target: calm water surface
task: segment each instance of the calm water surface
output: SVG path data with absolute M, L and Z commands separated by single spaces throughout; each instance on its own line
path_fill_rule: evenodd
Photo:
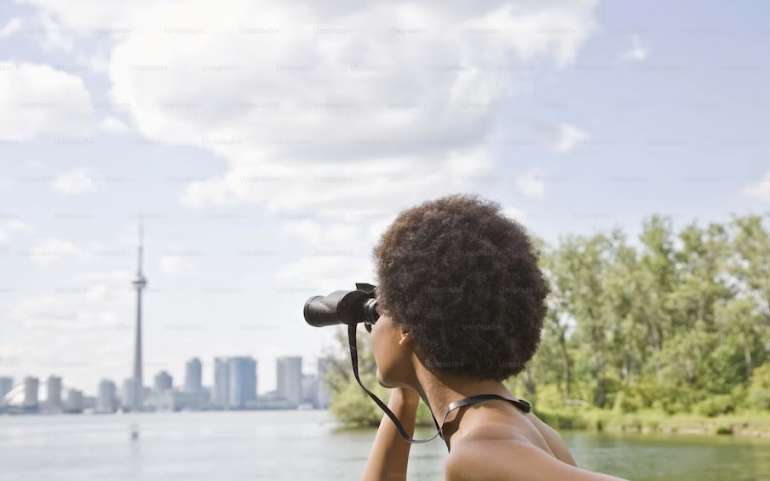
M 375 434 L 374 430 L 339 431 L 327 411 L 252 411 L 248 412 L 214 412 L 97 416 L 0 416 L 0 480 L 48 481 L 125 480 L 159 481 L 320 480 L 351 481 L 359 479 Z M 697 481 L 741 481 L 770 480 L 770 441 L 723 438 L 600 435 L 580 432 L 562 432 L 580 466 L 636 480 Z M 433 443 L 412 446 L 409 464 L 409 480 L 442 480 L 441 467 L 447 454 L 443 443 L 437 437 Z M 139 426 L 139 439 L 133 443 L 129 438 L 133 422 Z M 418 429 L 418 438 L 429 437 L 434 433 L 427 429 Z

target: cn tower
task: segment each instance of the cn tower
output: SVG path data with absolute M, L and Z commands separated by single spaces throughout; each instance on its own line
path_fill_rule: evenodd
M 142 272 L 143 250 L 143 227 L 140 222 L 139 229 L 138 264 L 136 276 L 132 283 L 136 292 L 136 324 L 133 375 L 133 387 L 134 391 L 131 402 L 131 410 L 135 412 L 143 410 L 143 400 L 144 396 L 143 379 L 142 340 L 142 291 L 147 286 L 147 281 Z

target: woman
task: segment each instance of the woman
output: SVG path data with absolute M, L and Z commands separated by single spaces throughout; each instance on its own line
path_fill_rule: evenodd
M 516 400 L 502 381 L 521 372 L 537 350 L 546 309 L 545 299 L 549 289 L 537 262 L 537 256 L 523 226 L 501 214 L 498 204 L 470 195 L 457 194 L 424 203 L 402 212 L 384 233 L 373 251 L 377 272 L 378 319 L 371 332 L 378 383 L 392 389 L 388 405 L 412 436 L 420 397 L 439 420 L 451 402 L 478 394 L 493 394 Z M 532 414 L 505 400 L 493 399 L 452 410 L 441 429 L 449 454 L 444 466 L 444 481 L 585 480 L 607 481 L 620 479 L 578 468 L 566 445 L 554 430 Z M 410 443 L 402 438 L 390 418 L 383 416 L 363 476 L 363 481 L 405 481 Z

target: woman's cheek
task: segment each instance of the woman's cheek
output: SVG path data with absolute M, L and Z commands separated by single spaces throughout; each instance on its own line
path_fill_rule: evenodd
M 378 358 L 379 348 L 378 349 L 379 341 L 379 334 L 376 325 L 374 326 L 372 330 L 371 344 L 372 348 L 372 353 L 374 357 L 376 362 Z

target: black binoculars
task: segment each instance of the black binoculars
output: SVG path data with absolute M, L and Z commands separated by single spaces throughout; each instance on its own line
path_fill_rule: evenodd
M 335 291 L 325 296 L 318 295 L 310 297 L 306 302 L 303 309 L 304 318 L 308 324 L 318 327 L 340 324 L 353 325 L 363 322 L 367 331 L 371 333 L 371 327 L 379 317 L 375 295 L 376 286 L 365 283 L 356 283 L 356 290 L 341 290 Z

